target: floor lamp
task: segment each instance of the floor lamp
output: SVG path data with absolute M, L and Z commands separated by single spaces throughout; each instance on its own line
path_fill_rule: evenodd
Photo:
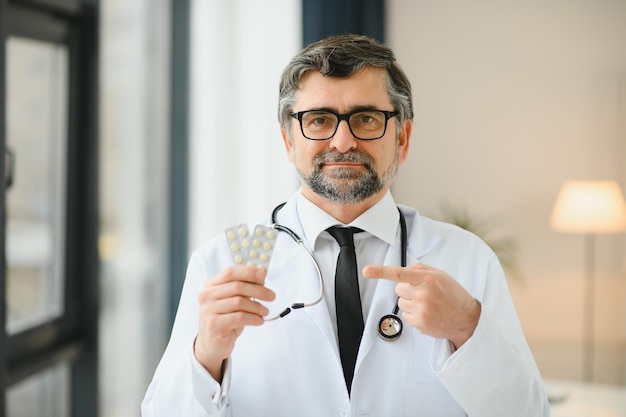
M 626 205 L 619 185 L 613 181 L 568 181 L 561 188 L 551 215 L 550 222 L 552 229 L 561 232 L 585 234 L 585 274 L 583 322 L 583 380 L 588 382 L 593 380 L 594 341 L 595 257 L 595 238 L 597 234 L 622 232 L 626 230 Z

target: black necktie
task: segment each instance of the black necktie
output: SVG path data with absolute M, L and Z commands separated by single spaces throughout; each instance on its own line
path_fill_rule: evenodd
M 340 356 L 347 388 L 350 393 L 357 355 L 364 327 L 359 287 L 353 234 L 363 231 L 357 228 L 333 227 L 326 230 L 333 236 L 340 246 L 340 251 L 337 262 L 335 280 L 335 299 Z

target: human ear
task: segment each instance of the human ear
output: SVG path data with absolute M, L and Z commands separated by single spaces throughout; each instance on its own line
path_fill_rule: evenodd
M 283 129 L 281 129 L 281 133 L 289 161 L 294 164 L 294 152 L 293 146 L 294 148 L 293 140 L 290 135 Z
M 398 138 L 399 162 L 402 163 L 407 158 L 410 145 L 410 141 L 412 130 L 412 120 L 408 119 L 403 122 L 403 123 L 398 134 Z

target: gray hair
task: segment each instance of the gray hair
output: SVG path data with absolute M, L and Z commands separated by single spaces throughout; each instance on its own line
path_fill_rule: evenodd
M 368 37 L 360 35 L 349 34 L 329 37 L 311 44 L 294 57 L 282 73 L 279 90 L 278 117 L 281 128 L 288 132 L 290 117 L 302 77 L 310 71 L 317 71 L 323 75 L 341 78 L 349 77 L 366 67 L 375 67 L 385 69 L 387 74 L 387 92 L 395 111 L 399 112 L 397 118 L 400 126 L 404 120 L 413 119 L 413 111 L 411 89 L 410 83 L 404 72 L 399 66 L 391 49 Z

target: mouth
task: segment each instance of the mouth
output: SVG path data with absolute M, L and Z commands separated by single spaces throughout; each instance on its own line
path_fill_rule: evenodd
M 368 171 L 368 167 L 364 163 L 360 162 L 348 161 L 337 161 L 335 162 L 326 162 L 321 165 L 321 170 L 334 177 L 345 178 L 351 178 L 355 176 L 361 175 L 362 171 Z
M 356 162 L 329 162 L 322 165 L 319 172 L 324 174 L 328 180 L 352 181 L 357 180 L 367 173 L 368 169 L 364 164 Z
M 327 162 L 321 165 L 324 167 L 335 168 L 350 168 L 363 167 L 364 165 L 363 163 L 357 162 L 350 162 L 347 161 L 343 162 Z

